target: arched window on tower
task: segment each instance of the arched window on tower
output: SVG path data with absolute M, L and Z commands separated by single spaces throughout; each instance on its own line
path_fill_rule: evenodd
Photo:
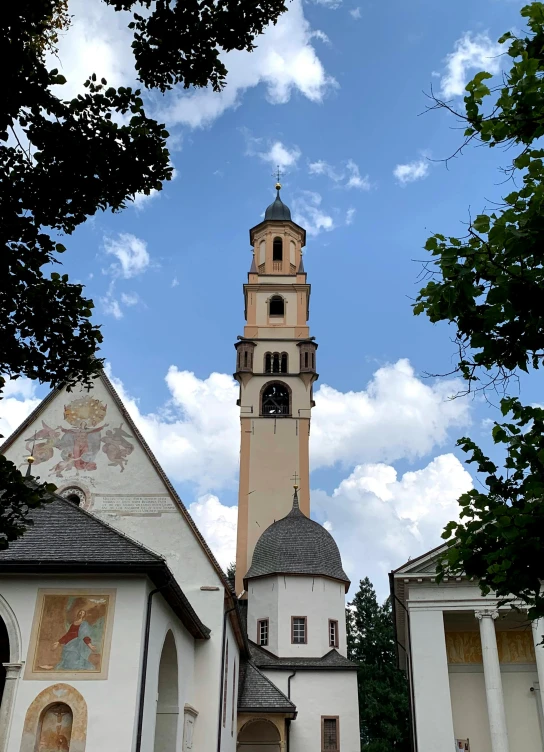
M 281 373 L 287 373 L 288 371 L 288 356 L 285 352 L 281 354 Z
M 270 298 L 269 305 L 269 315 L 272 317 L 283 317 L 285 313 L 285 303 L 283 298 L 279 295 L 275 295 Z
M 290 415 L 290 393 L 289 389 L 284 383 L 274 382 L 265 386 L 262 392 L 261 405 L 261 414 L 264 416 Z
M 271 373 L 272 371 L 272 353 L 268 352 L 265 355 L 265 373 Z
M 283 262 L 283 242 L 280 237 L 276 237 L 273 241 L 273 261 L 279 262 Z
M 265 354 L 264 365 L 264 369 L 265 373 L 288 373 L 288 354 L 284 352 L 282 353 L 275 352 L 275 353 L 269 352 Z

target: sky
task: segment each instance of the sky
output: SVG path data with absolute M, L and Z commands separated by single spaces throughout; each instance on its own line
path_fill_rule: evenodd
M 462 109 L 463 86 L 482 68 L 498 76 L 507 61 L 496 41 L 504 31 L 522 26 L 516 0 L 459 0 L 455 4 L 435 1 L 290 0 L 287 12 L 259 38 L 254 53 L 234 52 L 224 56 L 229 74 L 221 95 L 208 90 L 145 94 L 146 111 L 166 124 L 175 178 L 159 193 L 138 197 L 124 212 L 97 214 L 65 242 L 64 269 L 95 301 L 94 321 L 102 325 L 108 372 L 143 433 L 224 567 L 234 559 L 239 441 L 234 341 L 243 331 L 243 287 L 251 261 L 248 229 L 259 223 L 274 194 L 274 169 L 281 166 L 284 200 L 308 235 L 304 264 L 312 287 L 310 328 L 319 345 L 311 443 L 311 515 L 333 532 L 352 582 L 368 575 L 382 598 L 388 593 L 387 572 L 439 544 L 442 527 L 458 514 L 457 498 L 475 482 L 454 442 L 468 434 L 488 450 L 490 422 L 499 417 L 496 408 L 482 397 L 449 399 L 463 386 L 453 376 L 431 377 L 450 372 L 456 362 L 451 329 L 412 315 L 411 306 L 421 286 L 425 239 L 434 232 L 463 235 L 469 215 L 479 213 L 506 192 L 498 168 L 510 158 L 502 152 L 473 147 L 446 163 L 461 142 L 462 132 L 453 117 L 444 112 L 426 112 L 431 89 Z M 51 62 L 68 78 L 61 94 L 73 97 L 93 71 L 113 85 L 133 85 L 135 77 L 126 14 L 115 12 L 99 0 L 69 0 L 74 24 L 61 40 L 58 59 Z M 0 407 L 0 433 L 8 435 L 48 391 L 47 386 L 21 380 L 11 383 Z M 527 380 L 524 396 L 538 400 L 538 381 Z

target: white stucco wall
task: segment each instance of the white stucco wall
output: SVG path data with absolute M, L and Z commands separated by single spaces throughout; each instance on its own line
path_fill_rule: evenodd
M 290 738 L 290 752 L 314 752 L 321 749 L 321 716 L 339 716 L 340 749 L 344 752 L 360 752 L 358 699 L 356 671 L 298 671 L 291 681 L 291 700 L 295 703 L 298 713 L 297 718 L 291 723 Z M 275 671 L 263 671 L 286 695 L 289 675 L 293 672 Z
M 251 640 L 257 642 L 257 619 L 269 618 L 269 645 L 267 649 L 282 657 L 300 656 L 319 657 L 329 652 L 329 619 L 338 621 L 339 635 L 339 652 L 346 656 L 345 591 L 345 584 L 322 577 L 292 576 L 275 576 L 251 580 L 248 585 L 248 634 Z M 307 644 L 291 644 L 291 620 L 292 616 L 307 616 Z
M 236 748 L 237 718 L 237 697 L 239 670 L 240 662 L 234 634 L 229 619 L 227 619 L 226 640 L 226 645 L 228 645 L 228 658 L 227 681 L 225 725 L 223 727 L 223 712 L 221 715 L 221 752 L 235 752 Z M 233 676 L 237 677 L 234 684 L 233 681 Z M 217 730 L 217 722 L 215 727 Z M 216 750 L 216 746 L 212 749 Z
M 128 750 L 132 748 L 140 673 L 140 661 L 147 583 L 144 577 L 125 578 L 113 577 L 101 578 L 12 576 L 0 578 L 0 592 L 15 614 L 21 634 L 23 660 L 26 661 L 38 589 L 43 588 L 79 588 L 87 589 L 116 588 L 116 597 L 108 675 L 108 680 L 65 681 L 80 692 L 88 706 L 88 724 L 86 752 L 103 752 L 107 750 Z M 19 752 L 24 721 L 29 706 L 38 694 L 60 680 L 38 681 L 19 678 L 7 752 Z

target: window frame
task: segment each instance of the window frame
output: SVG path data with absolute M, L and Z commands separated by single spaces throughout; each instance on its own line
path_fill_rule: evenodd
M 261 647 L 268 647 L 269 645 L 270 631 L 270 627 L 269 618 L 265 617 L 257 620 L 257 645 Z M 261 624 L 264 624 L 265 622 L 267 626 L 266 643 L 261 643 Z
M 274 236 L 272 244 L 272 260 L 276 262 L 283 262 L 283 239 L 279 236 Z M 275 258 L 275 254 L 279 248 L 279 252 L 280 258 Z
M 339 624 L 338 620 L 332 619 L 328 619 L 329 631 L 329 648 L 339 648 Z M 331 628 L 334 624 L 334 640 L 331 639 Z
M 308 643 L 308 627 L 307 623 L 308 621 L 307 616 L 300 615 L 291 616 L 291 644 L 300 645 Z M 302 619 L 304 622 L 304 642 L 295 641 L 294 628 L 296 618 L 297 619 Z
M 321 752 L 340 752 L 340 729 L 339 716 L 335 716 L 329 715 L 325 716 L 321 715 Z M 336 724 L 336 749 L 325 748 L 325 735 L 324 731 L 325 727 L 325 720 L 334 720 Z
M 278 418 L 292 417 L 292 389 L 288 384 L 280 379 L 272 379 L 265 382 L 262 387 L 259 394 L 259 413 L 260 417 L 271 418 L 277 419 Z M 288 412 L 280 413 L 267 413 L 263 411 L 263 400 L 266 390 L 273 385 L 278 385 L 287 390 L 289 398 Z M 282 375 L 280 374 L 272 374 L 275 375 Z
M 228 652 L 229 642 L 227 639 L 225 649 L 225 661 L 223 682 L 222 715 L 223 716 L 222 721 L 223 728 L 227 727 L 226 726 L 227 703 L 228 691 Z
M 281 295 L 277 294 L 273 294 L 270 298 L 268 302 L 268 317 L 275 319 L 285 318 L 286 310 L 286 302 L 285 298 Z M 277 301 L 282 300 L 283 309 L 283 313 L 271 313 L 271 305 L 272 301 Z

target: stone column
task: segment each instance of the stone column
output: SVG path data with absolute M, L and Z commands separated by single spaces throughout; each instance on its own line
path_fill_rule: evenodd
M 475 611 L 475 616 L 479 620 L 485 684 L 492 752 L 509 752 L 509 747 L 506 723 L 502 685 L 494 621 L 498 616 L 498 611 L 494 610 Z
M 441 610 L 435 610 L 420 608 L 411 608 L 409 612 L 409 620 L 411 651 L 410 659 L 418 742 L 418 752 L 448 752 L 454 749 L 455 742 L 445 638 L 443 614 Z
M 11 721 L 15 699 L 18 679 L 22 668 L 23 663 L 4 663 L 3 665 L 6 670 L 6 680 L 0 710 L 0 752 L 6 752 L 11 724 Z
M 538 693 L 538 697 L 541 705 L 542 713 L 544 716 L 544 699 L 543 695 L 544 687 L 544 646 L 543 642 L 544 638 L 544 620 L 542 618 L 532 622 L 532 628 L 535 651 L 538 677 L 540 690 Z M 540 711 L 538 717 L 542 717 Z

